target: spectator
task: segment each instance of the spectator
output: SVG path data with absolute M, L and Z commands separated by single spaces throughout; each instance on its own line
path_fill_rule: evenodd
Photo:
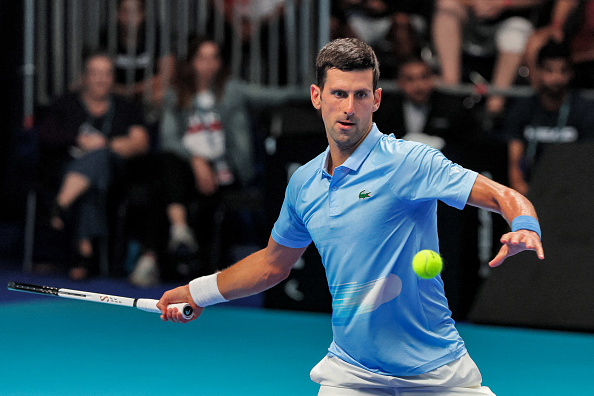
M 332 40 L 337 38 L 356 37 L 356 34 L 353 30 L 348 23 L 346 13 L 342 5 L 342 0 L 331 0 L 330 32 L 330 39 Z
M 265 88 L 228 79 L 228 73 L 224 66 L 219 45 L 210 39 L 193 38 L 189 41 L 187 60 L 179 62 L 172 88 L 166 96 L 160 127 L 161 152 L 159 162 L 161 169 L 156 171 L 162 175 L 160 190 L 164 201 L 160 205 L 165 208 L 169 225 L 169 250 L 195 248 L 191 237 L 195 236 L 202 265 L 199 271 L 213 273 L 217 264 L 209 262 L 212 237 L 213 214 L 226 191 L 236 191 L 252 184 L 256 174 L 253 136 L 250 125 L 250 112 L 266 106 L 279 105 L 288 100 L 307 97 L 307 90 L 296 88 Z M 159 272 L 158 247 L 154 244 L 146 247 L 131 278 L 131 282 L 141 286 L 157 282 Z M 198 202 L 197 218 L 190 218 L 187 212 L 191 202 Z
M 380 69 L 383 77 L 389 79 L 395 79 L 400 65 L 404 61 L 412 57 L 421 57 L 422 42 L 413 25 L 413 20 L 409 14 L 402 12 L 393 14 L 391 27 L 386 37 L 386 42 L 382 45 L 377 47 L 376 51 L 380 65 Z
M 230 166 L 227 150 L 226 133 L 222 125 L 219 104 L 223 93 L 226 75 L 221 60 L 219 46 L 213 41 L 197 39 L 189 43 L 187 60 L 179 63 L 172 91 L 166 96 L 160 128 L 162 149 L 166 154 L 160 156 L 160 165 L 165 168 L 162 180 L 167 217 L 170 224 L 168 250 L 173 251 L 180 248 L 188 249 L 191 254 L 199 248 L 188 218 L 188 205 L 194 198 L 198 197 L 201 227 L 212 229 L 212 219 L 207 217 L 215 212 L 220 189 L 230 188 L 235 182 L 235 176 Z M 154 246 L 147 246 L 130 277 L 131 283 L 141 286 L 149 286 L 159 280 L 158 247 Z
M 542 151 L 547 145 L 591 140 L 594 136 L 594 117 L 592 111 L 594 103 L 570 89 L 570 82 L 573 74 L 570 59 L 569 49 L 562 44 L 550 40 L 539 52 L 537 60 L 537 93 L 530 97 L 518 99 L 507 114 L 504 128 L 509 138 L 508 146 L 509 156 L 509 181 L 512 188 L 523 194 L 528 192 L 531 173 Z
M 267 69 L 266 59 L 272 55 L 268 53 L 268 41 L 277 40 L 282 44 L 285 35 L 284 20 L 285 0 L 227 0 L 223 2 L 213 1 L 214 8 L 224 15 L 226 26 L 229 30 L 228 33 L 239 39 L 239 42 L 234 42 L 233 47 L 229 46 L 226 50 L 233 49 L 236 56 L 238 49 L 241 53 L 241 60 L 237 60 L 240 64 L 240 69 L 233 72 L 238 73 L 238 77 L 244 80 L 258 82 L 265 78 L 272 78 L 272 71 Z M 286 59 L 286 48 L 281 45 L 274 60 L 280 72 L 280 77 L 284 77 L 287 68 Z M 254 64 L 251 57 L 257 55 L 252 50 L 251 42 L 258 42 L 261 48 L 260 59 Z M 272 24 L 278 24 L 275 34 L 280 37 L 270 37 L 271 32 L 269 28 Z M 287 84 L 286 80 L 280 79 L 279 84 Z
M 160 31 L 155 30 L 154 44 L 152 48 L 147 47 L 147 27 L 145 17 L 145 0 L 118 0 L 117 11 L 117 23 L 115 63 L 115 82 L 114 91 L 120 95 L 133 98 L 140 102 L 145 93 L 151 92 L 148 102 L 154 106 L 159 106 L 170 81 L 172 73 L 174 69 L 175 59 L 169 48 L 161 48 Z M 103 48 L 109 48 L 109 39 L 107 31 L 101 33 L 100 44 Z
M 504 1 L 482 0 L 437 0 L 432 32 L 434 45 L 441 65 L 441 77 L 444 84 L 454 85 L 461 82 L 466 73 L 462 55 L 467 54 L 475 58 L 488 58 L 496 55 L 491 82 L 496 89 L 505 89 L 514 83 L 524 52 L 527 41 L 534 27 L 529 19 L 530 11 L 542 4 L 545 0 L 510 0 Z M 486 109 L 489 114 L 496 115 L 503 111 L 505 102 L 504 97 L 499 95 L 493 95 L 486 101 Z
M 114 79 L 114 63 L 106 53 L 96 52 L 85 59 L 81 91 L 70 93 L 57 100 L 40 131 L 43 164 L 58 174 L 65 163 L 64 175 L 52 210 L 51 225 L 57 229 L 63 229 L 67 218 L 77 223 L 75 235 L 79 259 L 77 265 L 70 270 L 70 277 L 77 280 L 86 278 L 94 258 L 94 240 L 107 236 L 106 200 L 108 189 L 116 176 L 122 175 L 128 159 L 146 151 L 149 145 L 148 134 L 142 122 L 142 114 L 132 103 L 112 94 Z
M 387 1 L 381 0 L 342 0 L 341 3 L 346 16 L 347 23 L 354 32 L 358 38 L 372 46 L 377 46 L 387 35 L 392 25 L 390 9 Z
M 581 2 L 577 0 L 557 0 L 553 7 L 549 23 L 535 31 L 528 41 L 525 56 L 525 63 L 529 70 L 531 83 L 536 84 L 538 79 L 535 75 L 537 70 L 536 60 L 539 49 L 550 40 L 569 43 L 574 72 L 573 85 L 577 88 L 594 88 L 594 0 L 588 0 Z
M 382 74 L 387 79 L 395 78 L 399 63 L 404 60 L 413 56 L 420 56 L 423 48 L 428 48 L 429 41 L 427 26 L 433 12 L 433 0 L 403 0 L 396 2 L 369 0 L 340 0 L 338 9 L 343 15 L 349 29 L 344 33 L 353 32 L 340 37 L 356 37 L 366 42 L 372 46 L 377 54 Z M 335 11 L 335 15 L 341 14 Z
M 462 105 L 462 100 L 435 90 L 436 75 L 428 63 L 420 58 L 411 57 L 401 63 L 396 82 L 402 93 L 389 108 L 389 114 L 377 114 L 377 124 L 387 130 L 395 131 L 396 137 L 421 142 L 443 151 L 455 161 L 459 161 L 458 156 L 461 151 L 457 147 L 477 136 L 477 127 L 472 113 Z
M 589 0 L 580 3 L 577 13 L 573 15 L 576 20 L 577 28 L 575 34 L 570 35 L 571 55 L 575 73 L 574 82 L 574 86 L 583 88 L 594 89 L 594 0 Z

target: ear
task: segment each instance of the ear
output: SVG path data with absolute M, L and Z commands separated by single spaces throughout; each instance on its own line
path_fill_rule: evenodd
M 317 85 L 313 84 L 312 84 L 310 88 L 311 98 L 312 103 L 314 107 L 318 110 L 322 109 L 321 108 L 321 90 Z
M 373 112 L 377 111 L 379 108 L 381 102 L 381 98 L 382 88 L 377 88 L 374 93 L 374 103 Z

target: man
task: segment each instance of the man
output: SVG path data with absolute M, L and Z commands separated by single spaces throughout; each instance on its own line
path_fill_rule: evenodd
M 71 279 L 80 280 L 87 277 L 94 255 L 93 241 L 107 236 L 106 200 L 108 189 L 117 173 L 121 175 L 127 160 L 147 152 L 149 145 L 149 135 L 143 124 L 141 111 L 133 104 L 112 94 L 114 82 L 114 63 L 107 53 L 95 52 L 86 57 L 80 91 L 67 94 L 57 100 L 40 129 L 40 137 L 42 172 L 50 177 L 43 177 L 43 181 L 63 175 L 52 211 L 51 225 L 60 230 L 64 228 L 65 215 L 71 214 L 77 225 L 76 230 L 78 264 L 70 270 Z
M 372 116 L 381 103 L 381 88 L 377 88 L 379 69 L 375 55 L 368 45 L 356 39 L 339 39 L 327 44 L 317 57 L 317 85 L 310 86 L 312 104 L 321 112 L 329 145 L 326 151 L 296 171 L 289 182 L 284 203 L 267 247 L 219 273 L 194 280 L 188 285 L 166 292 L 158 303 L 163 320 L 185 322 L 177 310 L 166 308 L 169 303 L 188 301 L 200 315 L 204 306 L 261 292 L 287 277 L 293 265 L 313 240 L 321 255 L 333 299 L 332 321 L 334 338 L 328 354 L 312 371 L 311 378 L 320 384 L 320 395 L 350 395 L 405 394 L 405 388 L 443 392 L 455 392 L 463 388 L 466 393 L 491 394 L 488 388 L 480 388 L 480 373 L 468 355 L 450 317 L 440 277 L 422 281 L 413 273 L 411 265 L 413 255 L 423 249 L 438 250 L 436 219 L 437 198 L 461 208 L 466 202 L 502 213 L 509 220 L 515 219 L 512 232 L 502 237 L 503 246 L 490 265 L 497 266 L 507 257 L 527 249 L 536 251 L 541 259 L 544 255 L 538 233 L 524 228 L 538 229 L 535 211 L 527 200 L 514 191 L 447 161 L 440 152 L 421 144 L 399 140 L 381 133 L 372 122 Z
M 161 29 L 155 28 L 153 46 L 149 47 L 149 42 L 146 38 L 148 34 L 146 18 L 146 5 L 144 0 L 118 0 L 116 17 L 117 21 L 116 37 L 111 37 L 111 32 L 107 28 L 101 32 L 99 42 L 102 47 L 114 50 L 115 78 L 114 92 L 126 97 L 137 100 L 141 104 L 144 95 L 145 102 L 154 106 L 159 106 L 165 94 L 175 67 L 175 58 L 169 48 L 163 46 L 161 38 Z M 115 48 L 111 47 L 110 39 L 115 39 Z
M 462 99 L 435 90 L 436 75 L 429 64 L 420 58 L 416 57 L 411 57 L 404 60 L 399 67 L 396 82 L 401 93 L 393 98 L 388 107 L 383 106 L 381 110 L 375 115 L 374 120 L 385 133 L 394 133 L 396 137 L 424 143 L 441 151 L 450 159 L 459 162 L 458 158 L 451 158 L 462 151 L 458 147 L 476 138 L 478 126 L 472 113 L 462 105 Z
M 594 115 L 592 111 L 594 104 L 576 92 L 571 91 L 570 85 L 573 75 L 569 50 L 564 44 L 550 41 L 539 51 L 536 71 L 537 93 L 530 97 L 518 99 L 507 114 L 504 129 L 508 137 L 508 169 L 510 186 L 522 194 L 528 194 L 531 173 L 545 147 L 552 144 L 582 142 L 594 138 Z

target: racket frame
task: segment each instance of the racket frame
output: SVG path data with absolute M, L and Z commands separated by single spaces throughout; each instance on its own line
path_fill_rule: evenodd
M 158 300 L 153 299 L 124 297 L 106 294 L 83 291 L 65 288 L 60 288 L 48 286 L 44 286 L 10 281 L 7 286 L 9 290 L 45 295 L 51 295 L 64 298 L 88 301 L 107 304 L 124 306 L 136 308 L 144 311 L 156 313 L 162 313 L 156 306 Z M 186 303 L 168 305 L 170 308 L 177 308 L 185 319 L 190 319 L 193 315 L 193 307 Z

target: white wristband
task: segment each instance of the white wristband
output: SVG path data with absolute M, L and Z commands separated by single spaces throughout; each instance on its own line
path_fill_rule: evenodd
M 217 279 L 218 273 L 216 273 L 211 275 L 200 277 L 193 280 L 189 283 L 189 287 L 191 295 L 195 303 L 200 307 L 206 307 L 215 304 L 228 301 L 221 294 L 218 288 Z

